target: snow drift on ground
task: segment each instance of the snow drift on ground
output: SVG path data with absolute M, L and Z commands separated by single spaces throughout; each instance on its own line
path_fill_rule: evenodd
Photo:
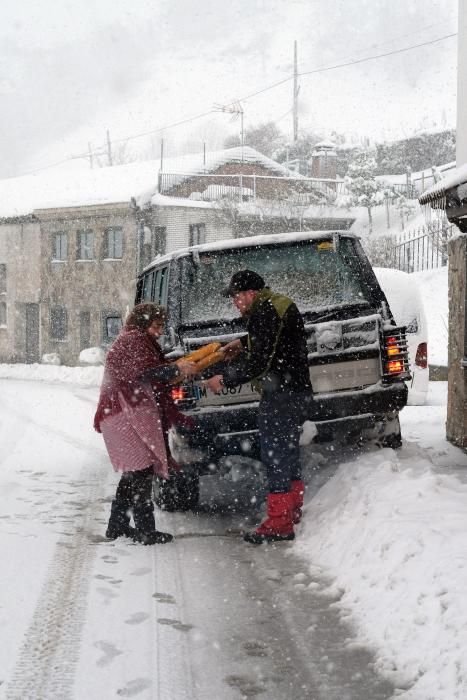
M 460 700 L 467 697 L 467 629 L 464 624 L 467 614 L 467 601 L 464 593 L 467 583 L 467 557 L 465 550 L 467 531 L 467 456 L 446 442 L 444 435 L 445 406 L 443 393 L 446 385 L 431 383 L 431 402 L 440 401 L 438 406 L 408 407 L 402 412 L 402 428 L 405 441 L 401 451 L 383 450 L 377 454 L 370 452 L 343 464 L 307 505 L 303 528 L 295 545 L 296 549 L 333 578 L 332 588 L 341 596 L 338 604 L 344 614 L 357 623 L 360 641 L 377 647 L 377 668 L 394 682 L 404 700 Z

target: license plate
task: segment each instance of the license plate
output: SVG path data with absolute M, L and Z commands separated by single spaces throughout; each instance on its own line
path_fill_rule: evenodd
M 193 388 L 196 401 L 198 406 L 211 405 L 222 405 L 253 401 L 259 400 L 259 394 L 250 383 L 231 388 L 223 387 L 220 393 L 216 394 L 206 387 L 195 384 Z

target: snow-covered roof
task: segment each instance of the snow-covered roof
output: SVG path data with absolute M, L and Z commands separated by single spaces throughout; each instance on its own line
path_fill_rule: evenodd
M 467 163 L 454 170 L 441 180 L 424 192 L 419 198 L 420 205 L 429 204 L 443 200 L 448 190 L 458 185 L 467 183 Z
M 158 160 L 154 160 L 111 167 L 91 169 L 58 168 L 20 177 L 0 180 L 0 218 L 23 216 L 40 209 L 98 205 L 114 203 L 129 202 L 132 196 L 138 195 L 142 190 L 157 187 Z
M 336 144 L 330 141 L 322 141 L 314 145 L 314 150 L 335 150 L 336 148 Z
M 275 234 L 266 234 L 255 236 L 250 236 L 242 238 L 226 239 L 210 243 L 201 244 L 179 249 L 163 256 L 159 256 L 148 265 L 145 269 L 150 268 L 155 262 L 159 263 L 163 263 L 172 259 L 186 256 L 195 253 L 205 253 L 227 249 L 232 249 L 264 245 L 270 245 L 280 243 L 287 243 L 306 240 L 311 240 L 328 239 L 337 233 L 348 238 L 358 238 L 357 234 L 347 231 L 334 231 L 327 230 L 323 231 L 290 232 Z
M 219 167 L 226 163 L 257 163 L 279 175 L 301 179 L 303 176 L 299 175 L 277 162 L 265 156 L 253 148 L 248 146 L 244 146 L 203 153 L 189 154 L 184 156 L 172 158 L 164 158 L 161 171 L 168 174 L 180 174 L 193 176 L 198 175 L 215 170 Z
M 87 169 L 74 166 L 59 167 L 20 177 L 0 180 L 0 218 L 8 218 L 24 216 L 41 209 L 96 205 L 129 202 L 132 197 L 138 198 L 145 191 L 147 200 L 157 192 L 158 175 L 161 164 L 159 159 L 103 168 Z M 243 162 L 257 162 L 277 174 L 289 177 L 301 177 L 249 147 L 243 147 L 197 154 L 162 160 L 163 171 L 182 173 L 181 179 L 217 169 L 224 163 L 241 163 L 243 149 Z

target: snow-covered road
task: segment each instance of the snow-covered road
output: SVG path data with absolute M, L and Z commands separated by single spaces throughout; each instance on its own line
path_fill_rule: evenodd
M 310 574 L 307 562 L 297 557 L 289 545 L 256 549 L 245 545 L 238 532 L 254 514 L 243 513 L 158 514 L 158 525 L 176 534 L 176 543 L 163 547 L 143 547 L 126 541 L 106 542 L 102 537 L 116 478 L 111 470 L 100 438 L 88 429 L 96 397 L 96 389 L 43 383 L 2 380 L 2 450 L 0 460 L 2 490 L 0 543 L 4 564 L 1 579 L 1 632 L 3 653 L 0 691 L 5 698 L 41 698 L 48 699 L 132 697 L 166 700 L 212 700 L 256 697 L 309 699 L 388 698 L 392 687 L 372 673 L 370 652 L 348 643 L 353 631 L 341 621 L 323 576 Z
M 446 386 L 432 387 L 429 405 L 403 411 L 404 444 L 401 451 L 310 446 L 303 448 L 307 486 L 306 517 L 295 542 L 271 547 L 250 547 L 242 541 L 239 532 L 257 517 L 250 507 L 185 514 L 157 512 L 158 526 L 176 534 L 174 544 L 146 548 L 121 539 L 110 543 L 102 538 L 117 478 L 110 468 L 101 437 L 90 429 L 98 388 L 66 375 L 70 368 L 56 368 L 57 380 L 0 379 L 0 550 L 3 558 L 0 579 L 0 698 L 55 700 L 133 697 L 143 700 L 232 700 L 255 697 L 271 700 L 377 700 L 392 697 L 394 689 L 403 700 L 452 700 L 465 697 L 463 612 L 455 594 L 466 583 L 461 550 L 467 519 L 461 515 L 467 487 L 463 479 L 467 458 L 442 438 Z M 201 486 L 204 501 L 221 486 L 208 476 Z M 224 486 L 221 503 L 233 506 L 235 493 Z M 442 565 L 438 566 L 439 546 L 444 547 Z M 437 511 L 436 523 L 426 520 Z

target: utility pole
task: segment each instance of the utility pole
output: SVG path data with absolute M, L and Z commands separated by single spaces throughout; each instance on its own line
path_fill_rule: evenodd
M 298 139 L 298 96 L 299 92 L 298 79 L 298 71 L 297 48 L 297 42 L 295 39 L 294 44 L 294 72 L 293 95 L 293 140 L 295 143 Z
M 241 130 L 241 161 L 243 164 L 244 158 L 244 113 L 242 108 L 240 106 L 240 110 Z
M 109 166 L 112 166 L 113 165 L 111 148 L 110 134 L 108 129 L 107 131 L 107 142 L 108 160 Z

